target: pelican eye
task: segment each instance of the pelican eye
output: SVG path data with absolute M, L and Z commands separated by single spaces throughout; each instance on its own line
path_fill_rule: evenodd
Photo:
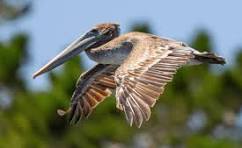
M 90 32 L 94 34 L 99 34 L 99 31 L 96 29 L 92 29 Z

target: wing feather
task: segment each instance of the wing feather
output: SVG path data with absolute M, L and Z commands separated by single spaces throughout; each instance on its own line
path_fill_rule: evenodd
M 77 82 L 75 91 L 74 92 L 71 99 L 71 104 L 70 108 L 66 111 L 60 110 L 58 110 L 59 115 L 63 115 L 68 112 L 70 113 L 69 118 L 70 122 L 75 123 L 77 123 L 80 119 L 84 117 L 87 118 L 91 113 L 96 106 L 104 100 L 104 99 L 112 94 L 111 90 L 115 89 L 116 85 L 114 79 L 114 72 L 117 68 L 119 66 L 114 65 L 100 64 L 95 65 L 92 69 L 81 75 Z
M 117 107 L 125 112 L 126 118 L 131 127 L 134 122 L 137 127 L 141 126 L 143 121 L 148 121 L 150 117 L 151 113 L 151 107 L 155 106 L 156 101 L 163 92 L 166 84 L 172 80 L 174 75 L 179 67 L 187 63 L 193 56 L 191 51 L 178 48 L 174 48 L 170 49 L 171 48 L 168 46 L 161 48 L 154 47 L 156 48 L 150 50 L 160 50 L 156 52 L 151 52 L 150 56 L 146 56 L 145 58 L 131 58 L 132 53 L 116 71 L 115 76 L 115 80 L 117 85 L 116 94 L 117 103 Z

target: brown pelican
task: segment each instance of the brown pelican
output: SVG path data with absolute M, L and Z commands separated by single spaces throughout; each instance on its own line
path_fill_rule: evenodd
M 58 110 L 59 115 L 63 115 L 67 112 L 70 113 L 70 121 L 75 123 L 83 117 L 88 117 L 94 108 L 107 97 L 111 95 L 113 90 L 115 90 L 116 102 L 116 107 L 124 112 L 127 120 L 131 127 L 133 123 L 139 128 L 143 122 L 149 120 L 151 113 L 151 109 L 155 104 L 161 93 L 163 93 L 165 85 L 172 80 L 173 76 L 179 68 L 184 65 L 205 63 L 216 64 L 225 64 L 224 58 L 214 55 L 216 54 L 205 52 L 200 52 L 188 46 L 187 44 L 170 39 L 161 38 L 152 34 L 137 32 L 132 32 L 119 36 L 119 25 L 117 24 L 106 23 L 98 25 L 72 43 L 52 60 L 33 75 L 34 78 L 41 74 L 49 71 L 62 64 L 69 59 L 83 51 L 85 51 L 89 58 L 97 62 L 98 64 L 85 73 L 81 75 L 77 82 L 76 87 L 71 100 L 70 108 L 66 111 Z

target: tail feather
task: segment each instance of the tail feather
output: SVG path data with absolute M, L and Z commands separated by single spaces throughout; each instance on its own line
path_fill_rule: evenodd
M 226 62 L 224 58 L 219 56 L 217 56 L 213 53 L 209 53 L 205 52 L 204 53 L 194 54 L 195 55 L 194 59 L 200 62 L 204 63 L 215 64 L 219 64 L 224 65 Z

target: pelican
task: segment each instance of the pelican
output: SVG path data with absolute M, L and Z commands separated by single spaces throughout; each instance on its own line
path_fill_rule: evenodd
M 80 52 L 85 51 L 88 57 L 98 63 L 88 71 L 82 74 L 77 81 L 76 88 L 72 96 L 70 107 L 67 111 L 57 110 L 58 114 L 63 115 L 68 112 L 70 122 L 74 123 L 78 122 L 81 118 L 87 118 L 96 106 L 103 101 L 114 92 L 116 97 L 116 107 L 125 113 L 126 120 L 131 127 L 134 123 L 139 129 L 144 121 L 148 121 L 151 115 L 151 109 L 155 104 L 159 97 L 163 92 L 167 83 L 172 81 L 173 76 L 180 67 L 184 65 L 196 65 L 204 63 L 215 64 L 225 64 L 225 59 L 212 53 L 206 52 L 200 52 L 190 47 L 186 44 L 182 42 L 170 39 L 162 38 L 152 34 L 137 32 L 130 32 L 119 36 L 120 32 L 119 25 L 114 23 L 104 23 L 96 26 L 76 40 L 39 70 L 33 74 L 33 78 L 49 71 L 62 64 L 66 61 L 79 54 Z

